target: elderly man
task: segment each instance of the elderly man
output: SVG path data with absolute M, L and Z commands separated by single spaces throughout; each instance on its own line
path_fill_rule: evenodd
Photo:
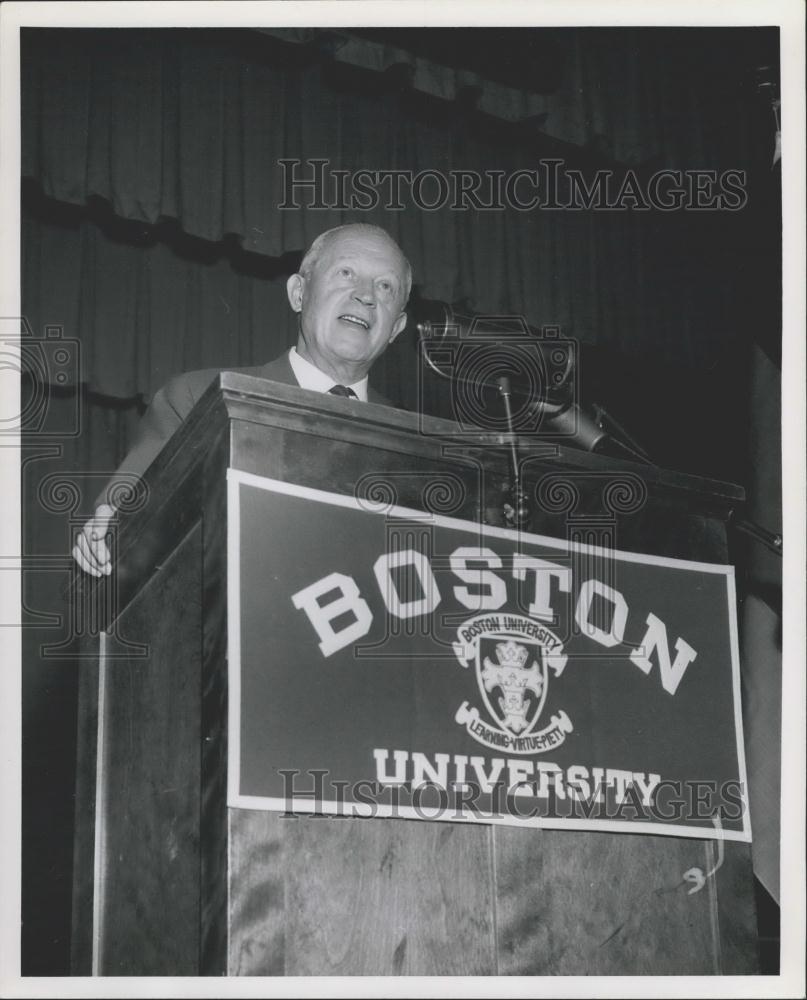
M 368 374 L 373 364 L 407 325 L 405 309 L 411 288 L 411 267 L 399 247 L 383 229 L 363 224 L 341 226 L 319 235 L 305 255 L 298 273 L 291 276 L 286 285 L 291 308 L 300 315 L 297 347 L 264 366 L 234 370 L 319 392 L 327 392 L 361 401 L 388 403 L 368 386 Z M 179 375 L 158 391 L 142 420 L 137 440 L 118 471 L 141 476 L 216 376 L 219 369 L 208 369 Z M 77 538 L 72 554 L 80 567 L 94 576 L 108 575 L 113 567 L 106 539 L 114 508 L 102 501 Z

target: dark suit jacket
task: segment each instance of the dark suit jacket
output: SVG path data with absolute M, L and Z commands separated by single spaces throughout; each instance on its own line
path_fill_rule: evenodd
M 230 371 L 262 378 L 289 385 L 299 385 L 288 358 L 288 352 L 263 366 L 219 369 L 213 368 L 193 371 L 181 374 L 169 380 L 156 394 L 140 422 L 133 445 L 111 480 L 97 499 L 95 506 L 109 502 L 110 491 L 120 482 L 131 482 L 131 475 L 139 477 L 145 472 L 209 386 L 221 371 Z M 391 406 L 391 402 L 368 386 L 368 402 Z

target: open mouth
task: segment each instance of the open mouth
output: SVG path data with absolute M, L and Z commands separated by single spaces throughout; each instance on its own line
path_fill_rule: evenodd
M 339 320 L 359 327 L 367 331 L 370 329 L 370 325 L 368 321 L 352 314 L 344 314 L 339 316 Z

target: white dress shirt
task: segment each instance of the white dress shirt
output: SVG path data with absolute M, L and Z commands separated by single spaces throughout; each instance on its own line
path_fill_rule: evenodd
M 295 376 L 301 387 L 310 390 L 323 393 L 328 392 L 336 383 L 331 376 L 327 375 L 298 353 L 293 346 L 289 353 L 289 361 Z M 364 402 L 368 402 L 368 376 L 365 376 L 362 380 L 345 387 L 352 389 L 358 399 Z

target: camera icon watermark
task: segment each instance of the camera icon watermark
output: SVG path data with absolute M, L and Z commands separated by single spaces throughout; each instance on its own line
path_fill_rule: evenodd
M 0 411 L 0 436 L 25 435 L 59 438 L 76 437 L 81 430 L 81 392 L 72 394 L 72 403 L 59 408 L 58 426 L 54 424 L 50 404 L 54 391 L 81 386 L 81 346 L 78 340 L 65 337 L 62 326 L 49 325 L 44 328 L 44 337 L 36 337 L 26 317 L 0 317 L 0 377 L 8 386 L 14 379 L 19 385 L 20 403 L 9 406 L 7 401 L 16 398 L 16 393 L 0 392 L 4 402 Z
M 522 435 L 552 439 L 575 436 L 573 422 L 555 420 L 557 416 L 572 409 L 579 397 L 579 346 L 576 340 L 563 335 L 557 326 L 532 327 L 519 315 L 485 315 L 466 317 L 447 310 L 441 319 L 418 324 L 420 360 L 418 367 L 419 412 L 427 412 L 426 400 L 436 378 L 441 380 L 449 405 L 449 417 L 457 426 L 454 434 L 476 436 L 481 432 Z M 510 417 L 502 398 L 504 377 L 509 400 Z M 420 431 L 428 435 L 436 432 L 424 420 Z

